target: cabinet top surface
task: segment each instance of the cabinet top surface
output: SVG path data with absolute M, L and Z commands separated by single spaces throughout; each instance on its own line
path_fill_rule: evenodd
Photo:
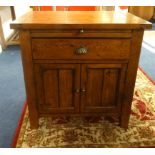
M 141 29 L 139 28 L 146 29 L 150 29 L 152 26 L 152 24 L 140 18 L 129 13 L 120 12 L 108 11 L 32 11 L 27 13 L 18 19 L 11 23 L 11 28 L 16 29 L 61 29 L 66 28 L 64 29 L 78 28 L 99 29 Z

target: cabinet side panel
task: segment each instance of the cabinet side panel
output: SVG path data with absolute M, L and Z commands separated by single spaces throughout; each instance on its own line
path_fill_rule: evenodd
M 137 72 L 139 60 L 140 55 L 141 47 L 143 36 L 143 30 L 133 30 L 132 37 L 132 39 L 131 43 L 132 43 L 130 51 L 130 58 L 126 75 L 125 88 L 124 99 L 122 107 L 122 112 L 120 124 L 122 127 L 127 129 L 128 127 L 129 118 L 131 111 L 131 107 L 133 96 L 134 89 L 135 83 Z

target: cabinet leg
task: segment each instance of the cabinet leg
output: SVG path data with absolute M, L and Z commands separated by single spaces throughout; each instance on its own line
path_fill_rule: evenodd
M 128 128 L 129 118 L 125 117 L 123 118 L 122 116 L 120 119 L 120 127 L 124 128 L 126 131 Z
M 128 128 L 128 124 L 126 123 L 122 124 L 120 124 L 120 127 L 125 129 L 126 131 Z
M 32 109 L 29 108 L 29 113 L 30 127 L 32 129 L 37 129 L 39 126 L 39 120 L 37 112 L 36 113 L 35 108 L 33 112 Z
M 36 119 L 31 119 L 31 117 L 29 118 L 30 120 L 30 128 L 33 129 L 37 129 L 39 125 L 39 120 L 38 119 L 34 120 Z

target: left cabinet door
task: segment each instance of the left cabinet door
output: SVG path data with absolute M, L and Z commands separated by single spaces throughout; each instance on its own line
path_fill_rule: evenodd
M 39 113 L 43 114 L 54 113 L 52 114 L 70 113 L 74 113 L 79 112 L 79 107 L 80 79 L 80 65 L 76 64 L 35 64 L 34 67 L 35 77 L 36 87 L 36 91 L 38 106 Z

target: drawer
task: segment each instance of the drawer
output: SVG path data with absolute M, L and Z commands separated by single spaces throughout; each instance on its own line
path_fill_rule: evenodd
M 37 39 L 32 39 L 32 47 L 33 59 L 83 59 L 81 60 L 90 59 L 128 59 L 129 57 L 131 40 L 129 39 L 80 39 L 49 39 L 51 38 L 44 39 L 46 38 L 41 39 L 35 38 Z

